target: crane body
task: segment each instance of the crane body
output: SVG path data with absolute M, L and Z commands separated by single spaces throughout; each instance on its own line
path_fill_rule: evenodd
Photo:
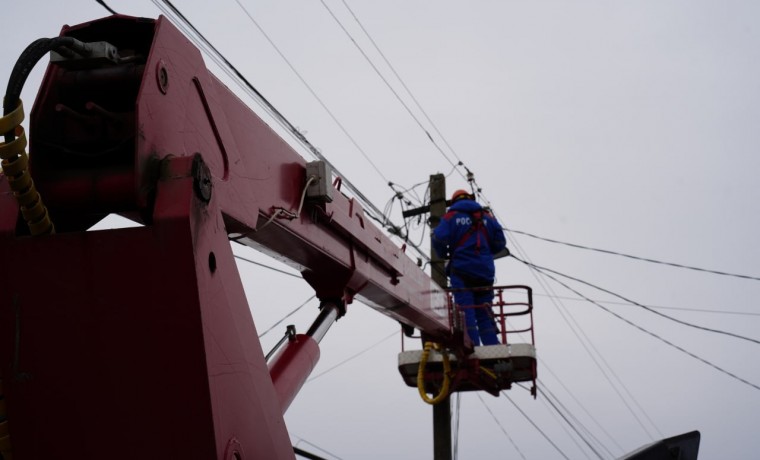
M 424 339 L 441 343 L 463 360 L 473 352 L 451 312 L 446 293 L 371 221 L 358 201 L 343 194 L 324 163 L 308 163 L 208 70 L 198 49 L 164 17 L 154 20 L 116 15 L 62 30 L 61 35 L 87 43 L 108 43 L 119 52 L 119 59 L 82 59 L 53 54 L 30 117 L 30 169 L 56 229 L 54 235 L 30 236 L 9 177 L 0 176 L 0 278 L 0 379 L 5 406 L 9 449 L 15 459 L 60 458 L 212 458 L 228 460 L 294 458 L 283 415 L 319 359 L 318 340 L 356 297 L 405 327 L 421 330 Z M 323 309 L 312 327 L 304 334 L 290 333 L 286 344 L 270 360 L 265 356 L 235 262 L 230 240 L 261 250 L 295 267 L 314 290 Z M 95 231 L 86 230 L 109 214 L 120 214 L 142 224 L 138 227 Z

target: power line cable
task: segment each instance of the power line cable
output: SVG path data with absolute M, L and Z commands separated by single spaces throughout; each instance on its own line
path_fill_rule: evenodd
M 584 429 L 584 431 L 593 437 L 597 444 L 602 445 L 600 441 L 592 435 L 590 431 L 569 411 L 567 409 L 556 397 L 553 393 L 546 388 L 543 382 L 539 382 L 540 384 L 538 390 L 555 411 L 590 449 L 596 456 L 602 460 L 604 459 L 597 449 L 592 444 L 580 431 L 575 425 L 578 424 Z M 573 424 L 564 413 L 559 409 L 558 405 L 562 406 L 565 411 L 576 421 Z
M 405 201 L 411 206 L 413 200 L 415 205 L 420 206 L 424 205 L 422 201 L 417 194 L 416 191 L 411 188 L 399 189 L 397 184 L 391 182 L 387 185 L 395 192 L 394 198 L 399 199 L 399 201 Z M 429 181 L 425 181 L 415 185 L 417 186 L 424 185 Z
M 234 0 L 260 32 L 306 88 L 351 142 L 354 146 L 370 164 L 377 174 L 387 183 L 390 181 L 387 178 L 364 150 L 359 146 L 357 142 L 348 132 L 344 126 L 316 93 L 312 87 L 305 80 L 300 73 L 274 42 L 259 23 L 257 22 L 240 0 Z
M 300 279 L 302 279 L 302 277 L 298 275 L 276 268 L 259 262 L 254 261 L 238 255 L 233 256 L 238 259 L 273 271 L 293 277 Z
M 308 379 L 307 382 L 312 381 L 330 372 L 348 362 L 360 356 L 374 348 L 378 346 L 398 333 L 398 331 L 395 331 L 390 334 L 379 340 L 368 347 L 347 358 L 326 370 Z
M 338 25 L 343 31 L 369 64 L 374 70 L 404 108 L 426 135 L 436 149 L 452 166 L 456 166 L 455 162 L 451 160 L 435 141 L 432 136 L 409 107 L 403 100 L 397 92 L 379 70 L 369 57 L 334 13 L 324 1 L 325 0 L 320 0 L 321 3 Z
M 760 316 L 760 313 L 740 311 L 730 311 L 714 309 L 703 309 L 695 308 L 677 307 L 656 305 L 649 305 L 649 307 L 655 309 L 672 310 L 692 312 L 721 314 L 732 315 L 755 316 Z M 535 293 L 534 291 L 533 296 L 553 297 L 557 299 L 586 302 L 586 300 L 581 298 L 565 296 L 559 296 L 551 294 L 541 293 Z M 610 305 L 638 306 L 629 302 L 604 300 L 593 300 L 597 302 Z
M 597 353 L 599 356 L 607 366 L 612 374 L 618 381 L 624 390 L 626 391 L 633 402 L 639 409 L 647 419 L 652 425 L 660 434 L 662 437 L 662 433 L 657 427 L 647 413 L 641 406 L 628 389 L 626 385 L 624 384 L 623 383 L 604 358 L 598 350 L 597 349 Z M 639 423 L 639 424 L 647 433 L 651 438 L 651 435 L 644 425 L 641 422 L 638 417 L 632 410 L 626 401 L 622 397 L 613 384 L 612 387 L 616 391 L 623 401 L 623 402 L 629 410 L 634 416 Z M 547 290 L 548 286 L 544 286 L 540 279 L 536 278 L 543 287 Z M 554 298 L 560 298 L 554 294 L 553 296 L 550 296 L 550 297 L 554 303 Z M 606 374 L 600 367 L 600 370 L 602 370 L 603 375 L 607 376 L 606 375 Z M 554 291 L 549 288 L 548 290 L 552 292 Z M 593 348 L 593 344 L 589 341 L 589 342 Z M 590 355 L 594 361 L 593 356 Z M 599 366 L 598 362 L 596 366 Z M 722 369 L 718 368 L 722 371 L 724 371 Z M 612 384 L 611 380 L 609 384 Z M 516 240 L 512 239 L 514 240 L 516 244 Z M 584 297 L 584 299 L 588 299 L 586 298 Z M 607 377 L 608 379 L 609 381 L 609 377 Z M 747 382 L 745 381 L 745 383 L 749 383 Z M 588 337 L 587 340 L 589 340 Z M 729 374 L 732 375 L 734 374 Z
M 258 336 L 259 339 L 271 331 L 280 324 L 286 319 L 294 314 L 306 305 L 312 300 L 315 299 L 316 295 L 312 295 L 305 301 L 300 305 L 271 326 L 265 331 Z
M 590 356 L 599 369 L 610 384 L 628 410 L 649 438 L 654 439 L 653 435 L 630 405 L 618 388 L 618 385 L 625 392 L 630 400 L 639 410 L 658 434 L 663 437 L 662 432 L 636 398 L 625 383 L 590 338 L 580 326 L 572 315 L 568 314 L 588 344 L 602 363 L 597 362 L 592 353 L 588 350 Z M 606 368 L 617 383 L 617 386 L 608 375 L 604 368 Z
M 547 364 L 545 360 L 542 360 L 542 368 L 547 370 L 578 405 L 591 420 L 607 437 L 620 451 L 624 451 L 623 447 L 616 440 L 606 429 L 587 409 L 567 387 L 564 383 L 563 380 L 558 377 Z M 600 444 L 608 451 L 613 458 L 614 456 L 601 442 Z M 530 391 L 528 388 L 518 384 L 520 387 Z M 541 385 L 545 385 L 542 381 Z
M 460 164 L 456 165 L 451 164 L 455 170 L 457 166 L 463 166 L 462 160 L 426 112 L 412 92 L 408 87 L 405 82 L 388 59 L 354 12 L 350 7 L 345 0 L 341 0 L 344 5 L 364 33 L 370 41 L 388 67 L 400 83 L 422 114 L 454 156 Z
M 693 353 L 642 327 L 625 318 L 600 304 L 589 299 L 579 292 L 546 272 L 543 272 L 541 268 L 538 268 L 534 265 L 530 265 L 536 270 L 541 272 L 546 276 L 577 295 L 584 297 L 588 301 L 644 333 L 651 336 L 701 362 L 753 388 L 760 390 L 760 386 L 750 382 L 728 371 L 705 359 Z
M 325 453 L 338 460 L 341 460 L 341 458 L 334 454 L 320 447 L 313 443 L 312 443 L 301 437 L 292 433 L 290 434 L 295 437 L 299 440 L 295 445 L 294 447 L 296 447 L 302 442 L 309 445 L 314 448 L 324 453 Z
M 559 301 L 556 298 L 550 297 L 553 304 L 562 318 L 573 333 L 589 357 L 632 416 L 645 433 L 650 439 L 654 439 L 653 435 L 623 395 L 618 387 L 609 375 L 611 374 L 627 394 L 630 399 L 639 409 L 654 427 L 656 431 L 660 431 L 623 382 L 585 332 L 575 320 L 568 309 Z M 537 282 L 548 292 L 554 293 L 553 288 L 537 275 L 538 271 L 531 271 Z M 528 260 L 527 254 L 517 240 L 513 239 L 513 242 L 519 252 Z M 607 371 L 605 368 L 602 364 L 606 365 Z
M 623 296 L 611 291 L 575 277 L 570 276 L 548 268 L 538 266 L 515 257 L 515 259 L 538 270 L 547 271 L 563 277 L 580 283 L 609 294 L 614 296 L 664 318 L 686 326 L 705 331 L 728 336 L 758 344 L 760 344 L 759 340 L 734 333 L 717 329 L 702 326 L 678 319 L 657 311 L 647 306 L 629 299 Z M 599 303 L 593 302 L 597 305 Z
M 677 263 L 664 261 L 648 258 L 632 255 L 614 251 L 596 248 L 573 243 L 566 242 L 540 236 L 526 232 L 514 229 L 504 228 L 506 231 L 527 236 L 544 241 L 576 248 L 614 255 L 651 263 L 669 266 L 713 274 L 757 281 L 760 281 L 760 277 L 751 276 L 696 267 Z
M 327 460 L 324 458 L 316 455 L 312 453 L 299 448 L 300 447 L 294 446 L 293 447 L 294 452 L 297 456 L 301 457 L 306 458 L 310 460 Z
M 496 423 L 512 445 L 521 457 L 525 460 L 527 460 L 525 456 L 518 446 L 514 440 L 508 433 L 502 424 L 498 419 L 490 408 L 483 399 L 479 392 L 476 392 L 476 395 Z
M 569 458 L 546 434 L 512 399 L 507 395 L 506 391 L 502 391 L 501 393 L 523 416 L 554 448 L 561 456 L 567 460 L 571 460 Z
M 537 398 L 543 405 L 546 409 L 549 414 L 570 440 L 576 447 L 580 453 L 582 453 L 584 458 L 591 459 L 588 449 L 585 449 L 577 438 L 567 425 L 557 414 L 544 398 Z M 530 392 L 531 390 L 526 387 L 523 388 Z

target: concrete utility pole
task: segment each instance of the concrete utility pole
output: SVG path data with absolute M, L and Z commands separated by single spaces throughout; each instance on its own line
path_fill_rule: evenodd
M 451 420 L 451 405 L 448 395 L 443 401 L 433 406 L 434 454 L 434 460 L 452 460 Z M 441 174 L 430 175 L 430 221 L 431 229 L 435 228 L 446 211 L 446 195 L 445 176 Z M 437 255 L 431 246 L 431 277 L 433 281 L 443 288 L 447 288 L 447 278 L 445 272 L 445 260 Z

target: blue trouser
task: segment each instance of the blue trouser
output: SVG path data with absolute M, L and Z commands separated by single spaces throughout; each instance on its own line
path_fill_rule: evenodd
M 493 290 L 466 290 L 454 292 L 454 300 L 457 305 L 463 307 L 466 325 L 468 334 L 474 346 L 479 346 L 482 340 L 483 345 L 493 345 L 499 343 L 497 336 L 496 327 L 490 306 L 493 299 Z M 478 287 L 470 283 L 455 274 L 451 274 L 450 279 L 451 287 L 455 289 Z M 488 303 L 489 307 L 475 308 L 471 307 Z M 480 285 L 490 286 L 493 283 L 476 283 Z

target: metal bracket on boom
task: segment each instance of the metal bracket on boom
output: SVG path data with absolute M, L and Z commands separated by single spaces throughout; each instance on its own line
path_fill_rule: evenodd
M 331 180 L 331 169 L 325 161 L 314 161 L 306 164 L 306 177 L 312 179 L 306 189 L 306 197 L 313 201 L 328 202 L 332 202 L 333 199 L 332 194 L 333 188 Z
M 60 48 L 55 51 L 51 51 L 51 63 L 60 65 L 66 68 L 83 68 L 87 66 L 110 64 L 115 64 L 119 62 L 119 54 L 117 48 L 108 42 L 102 41 L 85 43 L 77 40 L 72 40 L 72 45 Z

